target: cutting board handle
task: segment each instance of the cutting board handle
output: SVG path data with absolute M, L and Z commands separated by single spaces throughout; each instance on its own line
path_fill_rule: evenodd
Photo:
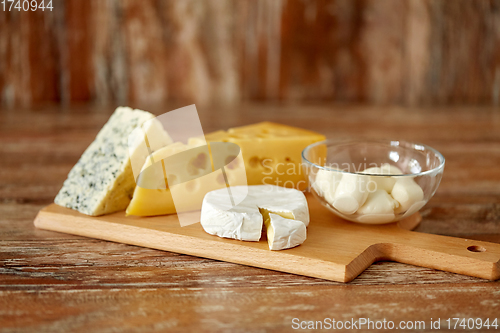
M 500 244 L 479 241 L 467 239 L 421 233 L 399 229 L 390 242 L 377 244 L 377 250 L 383 259 L 446 271 L 492 280 L 496 280 L 500 278 Z

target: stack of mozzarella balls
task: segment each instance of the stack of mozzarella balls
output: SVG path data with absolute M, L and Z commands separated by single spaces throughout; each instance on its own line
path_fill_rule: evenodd
M 394 221 L 397 215 L 403 214 L 408 216 L 419 210 L 425 203 L 423 190 L 414 180 L 413 175 L 403 176 L 400 169 L 389 164 L 384 164 L 380 167 L 368 168 L 357 174 L 341 172 L 330 169 L 319 169 L 313 187 L 316 192 L 342 216 L 350 220 L 355 220 L 362 223 L 380 224 Z M 402 175 L 400 176 L 383 176 L 385 175 Z

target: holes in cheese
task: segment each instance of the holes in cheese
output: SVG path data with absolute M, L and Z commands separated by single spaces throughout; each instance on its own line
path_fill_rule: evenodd
M 219 131 L 205 135 L 205 139 L 209 142 L 234 142 L 241 148 L 246 167 L 247 180 L 249 185 L 269 184 L 305 190 L 307 186 L 301 164 L 301 153 L 304 148 L 315 142 L 325 140 L 323 135 L 313 132 L 289 126 L 268 122 L 234 128 L 224 131 Z
M 186 158 L 190 161 L 189 165 L 182 168 L 175 172 L 168 170 L 168 174 L 160 176 L 154 174 L 154 179 L 161 179 L 152 182 L 152 187 L 141 188 L 137 187 L 131 203 L 127 209 L 127 214 L 136 215 L 151 215 L 168 214 L 176 212 L 170 190 L 174 184 L 183 189 L 183 193 L 187 196 L 185 208 L 190 206 L 186 203 L 190 200 L 194 202 L 193 206 L 199 207 L 204 194 L 210 189 L 203 185 L 196 187 L 191 184 L 187 186 L 187 181 L 202 177 L 210 178 L 209 182 L 216 188 L 224 185 L 225 181 L 223 174 L 212 171 L 220 169 L 222 164 L 226 164 L 225 169 L 228 182 L 234 184 L 240 180 L 242 172 L 248 185 L 270 184 L 301 189 L 306 189 L 305 175 L 302 170 L 301 162 L 301 152 L 307 145 L 325 139 L 323 135 L 302 129 L 267 122 L 230 129 L 226 131 L 218 131 L 205 135 L 205 140 L 195 137 L 189 139 L 187 144 L 177 143 L 171 144 L 172 152 L 163 151 L 163 155 L 169 155 L 179 154 L 179 166 L 185 165 Z M 184 156 L 180 153 L 205 144 L 207 141 L 211 150 L 202 155 L 190 155 L 187 151 Z M 154 189 L 155 196 L 161 193 L 164 199 L 150 197 L 153 193 L 148 193 L 147 189 Z M 217 144 L 232 143 L 221 149 L 213 149 Z M 161 182 L 165 183 L 161 192 L 157 191 L 156 185 Z M 162 159 L 158 155 L 154 161 Z M 161 205 L 162 200 L 167 203 Z M 174 174 L 177 178 L 171 179 Z M 162 170 L 158 169 L 159 175 Z
M 196 176 L 202 174 L 204 170 L 208 170 L 207 166 L 207 162 L 208 158 L 206 153 L 199 153 L 188 162 L 187 166 L 187 170 L 188 174 L 192 176 Z
M 225 161 L 227 168 L 231 170 L 236 168 L 237 166 L 238 168 L 238 160 L 235 158 L 238 156 L 228 156 Z
M 173 185 L 178 184 L 179 182 L 176 175 L 170 174 L 169 174 L 165 180 L 166 185 L 167 183 L 167 189 L 169 183 L 167 179 L 169 179 L 170 180 L 170 184 Z
M 189 181 L 185 183 L 185 188 L 187 192 L 194 192 L 198 190 L 199 190 L 200 184 L 199 180 L 195 179 L 190 181 Z
M 187 212 L 201 209 L 201 205 L 203 198 L 207 192 L 227 186 L 226 182 L 232 185 L 246 184 L 246 178 L 243 161 L 238 146 L 232 143 L 211 142 L 210 147 L 203 145 L 203 141 L 190 140 L 190 144 L 185 144 L 178 142 L 154 152 L 145 164 L 138 179 L 137 185 L 130 203 L 126 211 L 127 215 L 148 216 Z M 221 167 L 225 168 L 226 178 L 222 172 Z
M 217 183 L 221 184 L 225 184 L 225 179 L 223 174 L 221 174 L 223 173 L 219 174 L 216 178 Z
M 260 158 L 256 156 L 254 156 L 249 159 L 248 164 L 251 168 L 257 168 L 260 164 Z

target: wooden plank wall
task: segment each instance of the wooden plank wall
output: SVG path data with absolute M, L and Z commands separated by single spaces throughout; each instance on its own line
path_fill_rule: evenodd
M 330 101 L 412 105 L 447 104 L 471 104 L 498 105 L 500 98 L 500 0 L 244 0 L 53 0 L 54 11 L 50 12 L 0 12 L 0 106 L 29 106 L 47 102 L 74 103 L 142 103 L 155 104 L 176 101 L 203 103 L 236 103 L 252 100 L 311 101 Z

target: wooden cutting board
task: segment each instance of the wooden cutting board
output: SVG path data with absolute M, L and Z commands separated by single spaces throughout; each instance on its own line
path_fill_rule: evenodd
M 493 280 L 500 278 L 500 244 L 414 232 L 410 230 L 417 226 L 422 218 L 418 213 L 397 223 L 370 226 L 348 222 L 337 217 L 325 208 L 311 196 L 308 196 L 311 218 L 306 242 L 297 248 L 280 251 L 269 251 L 266 239 L 256 242 L 247 242 L 222 238 L 206 234 L 199 223 L 181 227 L 175 215 L 143 218 L 139 217 L 125 217 L 124 211 L 99 217 L 90 217 L 69 209 L 53 204 L 46 207 L 39 212 L 33 224 L 38 228 L 128 244 L 208 258 L 341 282 L 348 282 L 354 279 L 375 261 L 389 260 Z

